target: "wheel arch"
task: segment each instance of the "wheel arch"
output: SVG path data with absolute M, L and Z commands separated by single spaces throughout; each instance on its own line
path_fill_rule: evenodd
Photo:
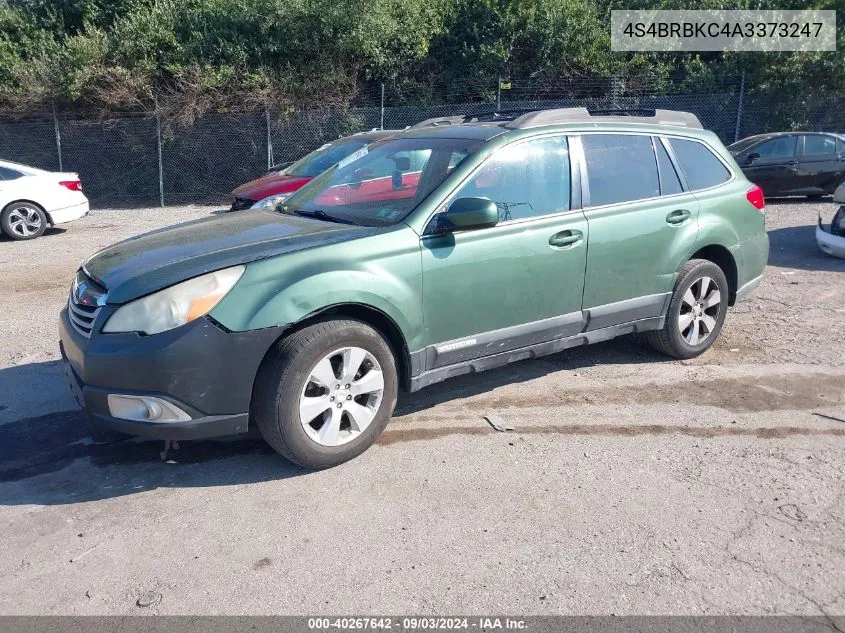
M 710 244 L 700 248 L 691 255 L 690 259 L 702 259 L 707 260 L 718 266 L 724 273 L 728 283 L 729 291 L 729 306 L 735 305 L 736 300 L 736 295 L 738 287 L 738 270 L 736 261 L 733 255 L 728 248 L 719 244 Z
M 411 357 L 405 336 L 398 324 L 387 314 L 383 311 L 370 305 L 349 302 L 330 305 L 310 313 L 288 327 L 279 338 L 284 338 L 298 331 L 315 323 L 335 318 L 351 318 L 365 323 L 380 333 L 385 339 L 393 352 L 396 362 L 400 388 L 406 391 L 410 388 L 410 382 L 412 374 Z
M 31 204 L 41 210 L 44 214 L 48 222 L 52 224 L 50 219 L 49 214 L 44 205 L 33 200 L 25 198 L 17 198 L 19 199 L 14 199 L 8 202 L 0 209 L 0 213 L 5 212 L 10 206 L 21 203 Z

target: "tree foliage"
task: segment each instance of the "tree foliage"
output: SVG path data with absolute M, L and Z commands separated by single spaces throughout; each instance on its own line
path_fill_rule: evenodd
M 720 76 L 753 69 L 761 87 L 806 96 L 819 89 L 842 91 L 845 86 L 845 56 L 841 53 L 742 53 L 670 54 L 610 53 L 609 35 L 610 10 L 617 8 L 693 8 L 681 0 L 25 0 L 23 0 L 0 0 L 0 106 L 31 111 L 57 103 L 66 108 L 106 111 L 160 107 L 199 114 L 210 108 L 280 104 L 345 105 L 359 96 L 362 88 L 384 82 L 443 97 L 474 98 L 481 84 L 494 93 L 498 78 L 553 82 L 574 78 L 616 76 L 647 79 L 653 83 L 717 81 Z M 841 8 L 842 0 L 701 0 L 694 8 L 814 8 Z

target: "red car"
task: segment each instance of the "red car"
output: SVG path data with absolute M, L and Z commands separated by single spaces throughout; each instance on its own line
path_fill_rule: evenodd
M 380 130 L 360 133 L 325 144 L 294 163 L 279 169 L 274 169 L 263 176 L 238 187 L 231 193 L 235 198 L 230 210 L 235 211 L 258 206 L 273 207 L 289 195 L 332 166 L 363 147 L 371 143 L 393 135 L 398 130 Z

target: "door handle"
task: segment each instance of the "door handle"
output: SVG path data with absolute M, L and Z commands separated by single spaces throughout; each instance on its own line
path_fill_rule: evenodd
M 552 235 L 549 239 L 549 244 L 554 247 L 562 248 L 574 246 L 583 240 L 583 234 L 581 231 L 573 230 L 565 230 Z
M 677 225 L 681 224 L 687 220 L 692 216 L 689 210 L 683 209 L 679 209 L 671 212 L 666 216 L 666 222 L 670 224 Z

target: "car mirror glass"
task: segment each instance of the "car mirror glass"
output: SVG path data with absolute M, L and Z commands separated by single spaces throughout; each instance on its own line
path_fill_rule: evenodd
M 445 213 L 441 214 L 438 224 L 438 230 L 447 232 L 459 230 L 471 230 L 491 227 L 497 225 L 499 218 L 498 208 L 494 202 L 486 198 L 472 197 L 455 199 Z

